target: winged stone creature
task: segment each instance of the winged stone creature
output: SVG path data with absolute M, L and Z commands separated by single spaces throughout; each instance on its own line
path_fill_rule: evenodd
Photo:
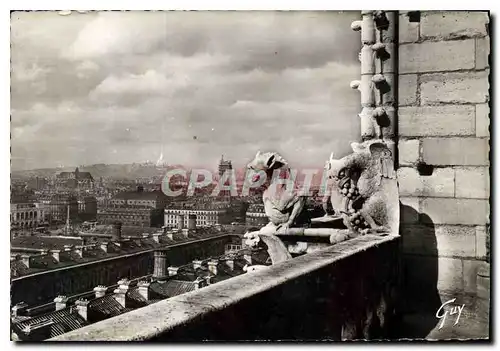
M 265 189 L 262 196 L 265 213 L 269 220 L 269 223 L 258 231 L 245 233 L 245 244 L 251 247 L 257 247 L 261 241 L 267 245 L 269 254 L 273 263 L 281 262 L 292 257 L 287 248 L 283 243 L 275 234 L 286 233 L 291 227 L 302 224 L 306 218 L 304 209 L 306 200 L 304 196 L 300 196 L 295 186 L 294 174 L 288 165 L 287 161 L 276 152 L 270 152 L 262 153 L 258 151 L 254 158 L 248 165 L 248 169 L 254 171 L 253 183 L 259 181 L 261 177 L 265 178 L 262 185 Z
M 261 229 L 261 233 L 284 233 L 291 227 L 299 223 L 300 216 L 303 212 L 305 203 L 305 197 L 299 195 L 295 187 L 294 176 L 286 160 L 275 152 L 270 152 L 262 153 L 258 151 L 252 162 L 248 164 L 247 168 L 256 172 L 257 179 L 254 177 L 253 181 L 258 181 L 260 176 L 259 172 L 265 176 L 263 200 L 265 212 L 270 221 L 266 227 Z
M 362 234 L 373 233 L 397 233 L 399 225 L 399 202 L 398 189 L 391 151 L 382 140 L 371 140 L 363 143 L 351 143 L 353 153 L 338 160 L 334 159 L 332 153 L 326 167 L 328 176 L 333 182 L 333 188 L 331 194 L 331 200 L 333 208 L 339 208 L 345 225 L 353 232 Z

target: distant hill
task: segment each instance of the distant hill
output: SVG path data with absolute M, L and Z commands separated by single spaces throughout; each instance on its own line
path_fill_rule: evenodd
M 96 180 L 102 177 L 106 179 L 129 180 L 136 180 L 140 178 L 152 178 L 156 177 L 160 178 L 164 176 L 169 169 L 184 169 L 189 175 L 189 168 L 181 165 L 171 165 L 159 167 L 153 164 L 142 164 L 136 163 L 134 164 L 100 164 L 88 165 L 79 167 L 80 171 L 89 171 Z M 64 168 L 48 168 L 31 170 L 17 171 L 11 171 L 12 179 L 27 179 L 33 177 L 52 177 L 57 174 L 64 171 L 72 172 L 76 167 L 66 167 Z M 245 167 L 239 167 L 234 169 L 237 182 L 240 183 L 244 181 L 247 170 Z M 317 169 L 317 173 L 313 178 L 312 185 L 316 186 L 321 184 L 323 169 Z M 302 170 L 298 170 L 299 174 L 297 181 L 300 181 L 303 177 Z M 214 179 L 219 176 L 214 169 Z
M 102 178 L 133 180 L 139 178 L 161 177 L 170 169 L 178 168 L 182 169 L 186 169 L 186 167 L 179 165 L 170 165 L 161 167 L 157 167 L 153 164 L 96 164 L 79 167 L 79 171 L 85 171 L 90 172 L 95 179 Z M 67 167 L 63 168 L 49 168 L 30 170 L 16 171 L 12 171 L 11 174 L 13 178 L 48 177 L 51 177 L 61 172 L 65 171 L 69 172 L 74 171 L 76 167 Z

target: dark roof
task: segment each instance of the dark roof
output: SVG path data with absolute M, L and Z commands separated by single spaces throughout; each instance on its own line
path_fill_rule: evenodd
M 96 316 L 98 320 L 102 318 L 102 319 L 112 317 L 133 310 L 133 308 L 125 308 L 115 299 L 113 294 L 109 295 L 106 295 L 100 298 L 94 299 L 90 301 L 88 305 L 88 309 L 97 314 Z
M 59 194 L 53 194 L 48 196 L 49 200 L 50 198 L 50 203 L 77 203 L 77 198 L 75 195 L 71 194 L 61 194 L 57 193 Z
M 34 268 L 47 269 L 56 268 L 58 264 L 58 260 L 57 262 L 51 255 L 42 255 L 40 256 L 35 256 L 30 259 L 30 268 Z
M 189 202 L 175 203 L 173 202 L 166 205 L 166 209 L 173 210 L 183 210 L 202 211 L 223 210 L 227 210 L 231 208 L 231 204 L 228 202 L 205 202 L 207 203 L 199 202 L 193 202 Z
M 83 243 L 82 238 L 75 237 L 51 236 L 46 236 L 38 235 L 40 236 L 20 237 L 11 239 L 11 247 L 21 248 L 38 249 L 63 249 L 65 245 L 82 245 Z
M 173 280 L 169 280 L 165 282 L 154 281 L 156 282 L 151 283 L 150 288 L 153 292 L 165 298 L 167 298 L 183 294 L 187 292 L 195 290 L 195 283 L 189 281 Z
M 78 201 L 91 202 L 96 202 L 97 200 L 95 196 L 83 195 L 78 195 L 77 197 Z
M 79 172 L 78 174 L 78 178 L 76 179 L 89 179 L 93 180 L 93 178 L 90 172 L 87 172 L 83 171 L 85 172 Z
M 34 203 L 36 200 L 35 196 L 30 194 L 12 194 L 10 199 L 10 203 L 12 204 L 29 203 Z
M 72 307 L 68 307 L 63 309 L 28 319 L 17 321 L 13 321 L 13 325 L 17 332 L 22 332 L 22 329 L 28 326 L 45 322 L 52 321 L 53 323 L 50 327 L 50 331 L 49 338 L 57 336 L 82 327 L 89 324 L 76 312 L 76 308 Z
M 150 289 L 149 296 L 149 300 L 146 300 L 139 292 L 138 287 L 132 287 L 127 294 L 127 296 L 132 302 L 133 307 L 139 308 L 162 300 L 165 298 Z
M 123 225 L 121 229 L 122 236 L 140 236 L 144 233 L 146 233 L 151 234 L 156 232 L 161 231 L 161 228 L 149 227 L 131 226 L 127 226 Z
M 122 225 L 121 232 L 122 236 L 141 237 L 143 233 L 151 234 L 162 230 L 161 228 L 151 227 L 134 226 L 130 226 Z M 83 231 L 83 236 L 90 236 L 94 235 L 97 237 L 104 235 L 104 236 L 109 235 L 110 237 L 114 230 L 113 225 L 97 224 L 94 231 Z
M 178 244 L 204 238 L 207 238 L 213 235 L 225 234 L 208 228 L 189 233 L 189 238 L 182 235 L 177 235 L 175 240 L 171 240 L 165 235 L 161 235 L 161 243 L 157 243 L 152 237 L 142 238 L 142 231 L 147 232 L 149 228 L 140 228 L 139 232 L 136 231 L 134 237 L 128 238 L 122 232 L 123 238 L 120 246 L 114 245 L 110 239 L 110 235 L 104 234 L 97 234 L 93 237 L 91 232 L 84 236 L 84 239 L 76 237 L 38 236 L 26 237 L 19 237 L 12 240 L 11 250 L 15 252 L 17 248 L 20 251 L 31 249 L 45 249 L 49 250 L 54 249 L 60 250 L 60 262 L 56 262 L 50 254 L 40 258 L 33 258 L 34 263 L 29 269 L 24 265 L 21 260 L 11 261 L 11 278 L 16 278 L 28 274 L 35 273 L 55 268 L 61 268 L 81 263 L 94 261 L 98 259 L 116 257 L 125 254 L 148 250 L 167 245 Z M 83 252 L 83 257 L 72 251 L 64 251 L 64 245 L 91 245 L 95 243 L 94 247 L 86 247 Z M 108 242 L 107 253 L 102 250 L 99 244 L 103 242 Z M 154 232 L 158 232 L 161 228 L 154 228 Z
M 260 213 L 265 214 L 265 209 L 263 205 L 261 206 L 255 205 L 257 204 L 251 204 L 248 208 L 246 213 Z
M 77 172 L 61 172 L 55 176 L 59 179 L 68 179 L 72 176 L 79 180 L 89 179 L 93 180 L 93 178 L 90 172 L 85 172 L 87 171 L 81 172 L 83 171 L 79 171 Z
M 157 200 L 163 197 L 167 197 L 160 191 L 126 191 L 116 194 L 113 198 L 113 199 L 124 200 Z
M 30 270 L 22 261 L 18 260 L 12 260 L 10 263 L 10 267 L 11 277 L 14 278 L 30 273 Z

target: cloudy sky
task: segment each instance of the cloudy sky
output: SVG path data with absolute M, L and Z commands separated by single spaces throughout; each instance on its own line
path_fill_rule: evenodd
M 349 88 L 349 82 L 359 77 L 359 34 L 350 30 L 350 23 L 360 17 L 357 12 L 99 12 L 62 16 L 54 12 L 14 12 L 11 19 L 11 137 L 13 170 L 100 163 L 128 163 L 158 160 L 163 145 L 165 162 L 193 166 L 214 165 L 222 154 L 239 166 L 247 162 L 258 151 L 278 151 L 291 163 L 300 166 L 322 166 L 332 150 L 341 156 L 349 151 L 349 143 L 359 136 L 359 94 Z

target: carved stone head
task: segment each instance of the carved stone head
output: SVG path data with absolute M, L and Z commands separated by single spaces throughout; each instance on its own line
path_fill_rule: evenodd
M 386 144 L 379 140 L 371 140 L 363 143 L 351 143 L 353 153 L 337 160 L 333 159 L 332 153 L 325 166 L 328 178 L 333 179 L 331 197 L 332 207 L 341 213 L 344 219 L 344 224 L 351 230 L 362 233 L 371 231 L 396 233 L 399 216 L 397 183 L 393 166 L 392 155 Z
M 281 157 L 278 153 L 274 152 L 270 152 L 262 153 L 258 151 L 254 158 L 246 167 L 255 171 L 263 171 L 268 172 L 266 171 L 277 169 L 282 167 L 287 164 L 286 160 Z

